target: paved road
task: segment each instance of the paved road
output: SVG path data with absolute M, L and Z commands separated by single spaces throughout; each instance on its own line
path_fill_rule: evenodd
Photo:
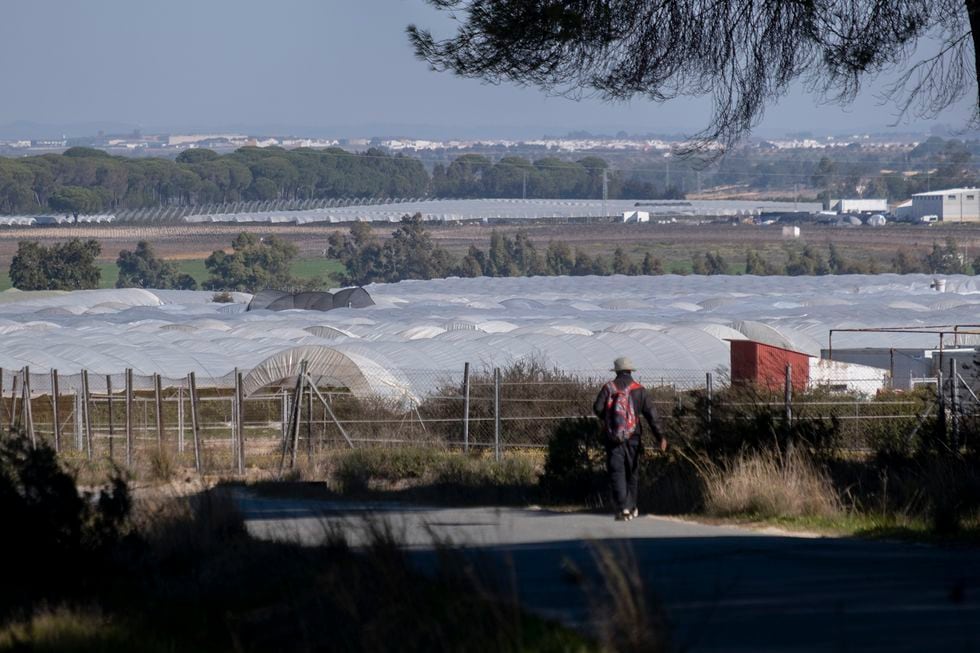
M 678 651 L 980 651 L 980 554 L 974 551 L 845 539 L 788 537 L 737 528 L 709 526 L 653 517 L 620 524 L 605 516 L 504 508 L 425 508 L 399 505 L 267 499 L 241 494 L 238 498 L 252 536 L 316 543 L 332 528 L 342 528 L 352 543 L 362 542 L 369 525 L 386 521 L 424 565 L 434 562 L 433 535 L 463 545 L 485 565 L 489 576 L 514 580 L 523 605 L 573 624 L 588 624 L 588 602 L 567 571 L 569 562 L 590 574 L 595 542 L 632 555 L 645 583 L 665 604 Z

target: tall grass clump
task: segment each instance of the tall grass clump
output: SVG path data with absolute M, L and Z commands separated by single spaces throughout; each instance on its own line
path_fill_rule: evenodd
M 721 462 L 705 462 L 701 466 L 705 489 L 705 509 L 709 514 L 717 516 L 743 516 L 755 518 L 798 517 L 834 517 L 841 512 L 841 501 L 830 477 L 802 453 L 794 453 L 784 457 L 772 451 L 741 453 Z

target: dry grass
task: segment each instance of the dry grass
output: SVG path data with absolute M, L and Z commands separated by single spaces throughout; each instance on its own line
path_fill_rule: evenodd
M 802 454 L 794 454 L 784 459 L 772 452 L 743 453 L 721 463 L 703 463 L 701 467 L 705 486 L 705 511 L 714 516 L 750 516 L 754 518 L 791 517 L 833 517 L 841 513 L 841 500 L 829 476 Z

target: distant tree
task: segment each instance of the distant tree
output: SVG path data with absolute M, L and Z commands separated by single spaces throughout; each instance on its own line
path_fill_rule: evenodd
M 709 275 L 709 269 L 705 254 L 701 253 L 692 255 L 692 264 L 691 268 L 692 274 L 699 275 Z
M 613 274 L 611 264 L 608 258 L 602 254 L 598 254 L 593 258 L 592 265 L 592 274 L 598 276 L 608 276 Z
M 934 241 L 931 251 L 923 257 L 923 266 L 928 273 L 935 274 L 969 274 L 969 270 L 964 256 L 959 250 L 954 239 L 950 237 L 946 239 L 944 247 Z
M 383 247 L 383 272 L 385 281 L 393 282 L 408 279 L 428 279 L 446 277 L 454 267 L 451 255 L 432 241 L 431 236 L 424 228 L 422 215 L 418 213 L 411 216 L 404 216 L 398 228 L 392 233 L 392 237 Z
M 9 270 L 10 281 L 13 287 L 22 290 L 35 290 L 48 289 L 49 281 L 46 275 L 46 264 L 48 253 L 47 248 L 34 241 L 19 241 L 17 252 L 13 258 Z
M 515 235 L 510 251 L 512 260 L 519 270 L 521 275 L 526 276 L 534 276 L 546 274 L 546 267 L 544 262 L 536 247 L 525 231 L 519 230 Z
M 617 247 L 614 252 L 611 269 L 613 274 L 628 275 L 635 274 L 634 266 L 628 255 L 621 247 Z
M 496 230 L 492 230 L 488 255 L 488 276 L 501 277 L 507 277 L 518 276 L 521 272 L 519 266 L 515 264 L 512 256 L 513 248 L 513 242 L 508 238 Z
M 145 241 L 139 241 L 134 251 L 124 250 L 120 251 L 117 261 L 117 266 L 119 271 L 116 288 L 143 288 L 197 290 L 197 281 L 189 275 L 180 273 L 175 263 L 157 257 L 150 244 Z
M 263 289 L 289 287 L 293 281 L 290 275 L 290 265 L 298 253 L 297 246 L 273 236 L 264 237 L 261 240 L 252 234 L 243 232 L 236 237 L 232 244 L 233 252 L 229 254 L 221 250 L 214 251 L 205 261 L 205 266 L 211 276 L 204 284 L 204 289 L 235 291 L 256 292 Z
M 345 285 L 366 285 L 383 279 L 384 273 L 383 248 L 368 222 L 356 222 L 351 228 L 347 236 L 332 232 L 328 239 L 329 247 L 327 253 L 327 257 L 339 260 L 345 267 L 345 273 L 341 277 L 341 283 Z
M 664 268 L 662 262 L 659 258 L 654 257 L 651 253 L 647 252 L 645 255 L 641 265 L 641 271 L 643 275 L 664 275 Z
M 765 261 L 758 251 L 754 250 L 748 250 L 746 254 L 745 267 L 745 274 L 752 275 L 763 276 L 767 274 L 766 271 Z
M 727 264 L 718 251 L 713 253 L 709 252 L 705 254 L 704 260 L 707 270 L 707 274 L 712 275 L 724 275 L 729 273 Z
M 77 186 L 65 186 L 53 193 L 48 200 L 49 206 L 56 211 L 70 213 L 76 216 L 80 214 L 95 214 L 103 209 L 103 199 L 98 192 L 94 190 Z
M 591 257 L 585 252 L 581 250 L 576 250 L 574 261 L 570 274 L 573 276 L 586 276 L 594 273 L 594 266 Z
M 471 245 L 469 253 L 463 257 L 458 270 L 458 275 L 462 277 L 467 277 L 472 278 L 484 276 L 483 267 L 474 251 L 482 258 L 482 253 Z
M 810 246 L 806 245 L 800 253 L 795 250 L 789 250 L 789 259 L 786 266 L 786 274 L 792 276 L 802 276 L 825 275 L 830 274 L 830 269 L 827 263 L 821 254 Z
M 78 290 L 99 288 L 101 272 L 95 261 L 102 250 L 99 241 L 74 239 L 48 247 L 29 241 L 21 241 L 10 265 L 9 276 L 13 286 L 21 290 Z
M 546 254 L 546 266 L 548 274 L 552 276 L 561 276 L 570 275 L 575 265 L 575 261 L 571 249 L 566 242 L 549 242 Z
M 110 154 L 102 150 L 94 148 L 78 146 L 67 148 L 62 154 L 62 156 L 70 158 L 112 158 Z
M 187 149 L 178 154 L 176 158 L 176 163 L 196 164 L 215 160 L 221 157 L 219 154 L 212 150 L 204 148 Z
M 922 263 L 922 260 L 910 254 L 904 247 L 897 251 L 892 259 L 892 269 L 899 274 L 911 274 L 928 271 Z

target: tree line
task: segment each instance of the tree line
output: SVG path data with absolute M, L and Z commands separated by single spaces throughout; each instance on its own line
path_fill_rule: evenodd
M 329 238 L 328 257 L 339 260 L 345 267 L 338 281 L 344 285 L 363 285 L 379 282 L 456 277 L 588 276 L 688 274 L 687 268 L 667 268 L 662 260 L 648 252 L 637 260 L 618 246 L 611 255 L 593 254 L 558 240 L 540 249 L 522 230 L 511 236 L 493 230 L 487 250 L 472 245 L 459 259 L 433 241 L 419 214 L 404 217 L 389 239 L 382 241 L 366 223 L 355 223 L 346 235 L 335 231 Z M 754 250 L 747 250 L 742 269 L 736 268 L 717 251 L 701 252 L 692 256 L 690 273 L 704 275 L 737 274 L 803 276 L 821 275 L 894 273 L 970 274 L 980 270 L 980 255 L 970 261 L 951 238 L 919 255 L 900 248 L 886 267 L 869 258 L 848 259 L 832 242 L 825 253 L 810 244 L 799 250 L 787 250 L 785 264 Z M 262 237 L 242 232 L 231 242 L 231 253 L 217 249 L 204 262 L 209 276 L 201 285 L 204 290 L 255 292 L 268 288 L 291 290 L 311 290 L 327 286 L 326 280 L 296 280 L 289 270 L 299 251 L 294 244 L 274 236 Z M 34 241 L 21 241 L 8 271 L 13 287 L 23 290 L 81 290 L 101 287 L 101 270 L 96 262 L 102 251 L 99 241 L 74 239 L 46 247 Z M 179 270 L 175 262 L 159 257 L 148 242 L 140 241 L 133 250 L 120 250 L 116 263 L 118 269 L 117 288 L 198 289 L 198 281 Z
M 296 245 L 273 236 L 260 238 L 248 233 L 241 233 L 232 241 L 230 254 L 222 250 L 215 250 L 204 262 L 210 276 L 201 285 L 204 290 L 255 292 L 266 288 L 305 289 L 310 284 L 291 277 L 290 267 L 298 252 Z M 97 263 L 102 245 L 95 239 L 83 240 L 74 238 L 65 242 L 46 246 L 34 241 L 21 241 L 9 267 L 9 276 L 12 286 L 21 290 L 59 290 L 66 291 L 95 289 L 101 286 L 101 270 Z M 175 262 L 159 257 L 148 242 L 140 241 L 133 250 L 120 250 L 116 263 L 118 275 L 115 287 L 123 288 L 198 290 L 198 282 L 190 275 L 179 271 Z
M 347 285 L 364 285 L 375 282 L 396 282 L 402 280 L 459 277 L 582 276 L 687 274 L 687 268 L 667 269 L 661 259 L 648 252 L 638 261 L 618 246 L 611 255 L 594 254 L 561 241 L 552 241 L 540 250 L 524 231 L 518 231 L 512 236 L 493 230 L 487 250 L 471 245 L 465 255 L 458 259 L 433 241 L 419 215 L 404 217 L 390 239 L 382 242 L 367 223 L 356 223 L 347 234 L 331 233 L 327 257 L 339 260 L 345 269 L 340 281 Z M 743 270 L 737 269 L 716 250 L 692 255 L 690 273 L 704 275 L 739 274 L 789 276 L 894 273 L 970 274 L 980 270 L 980 255 L 970 262 L 950 237 L 944 244 L 934 243 L 931 250 L 920 256 L 901 248 L 886 267 L 872 258 L 849 259 L 832 243 L 828 244 L 826 254 L 810 244 L 799 250 L 787 249 L 785 264 L 757 250 L 747 250 Z
M 161 158 L 132 158 L 113 156 L 94 148 L 73 147 L 60 154 L 0 159 L 0 214 L 51 212 L 81 214 L 150 207 L 196 205 L 247 200 L 312 199 L 351 197 L 457 197 L 602 198 L 603 172 L 609 165 L 599 157 L 587 157 L 575 163 L 547 157 L 533 162 L 517 157 L 508 157 L 494 163 L 480 155 L 463 155 L 446 166 L 437 164 L 431 176 L 420 160 L 374 148 L 356 154 L 335 147 L 321 150 L 246 147 L 224 155 L 205 149 L 188 149 L 172 160 Z M 624 179 L 621 173 L 607 172 L 608 197 L 652 197 L 658 192 L 652 184 Z

